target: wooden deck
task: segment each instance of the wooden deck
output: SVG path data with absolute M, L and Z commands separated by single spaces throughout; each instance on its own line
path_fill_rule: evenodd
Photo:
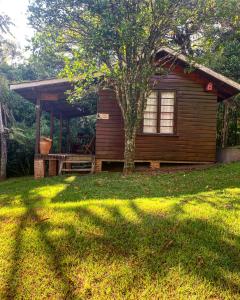
M 58 153 L 56 154 L 51 154 L 45 155 L 39 154 L 35 155 L 34 168 L 35 178 L 40 178 L 48 176 L 53 176 L 60 175 L 64 173 L 82 173 L 80 174 L 89 173 L 93 173 L 95 169 L 95 155 L 74 154 L 62 153 Z
M 90 161 L 94 158 L 94 155 L 82 154 L 78 154 L 60 153 L 53 154 L 55 153 L 46 155 L 39 154 L 35 155 L 36 160 L 37 159 L 52 160 L 67 160 Z

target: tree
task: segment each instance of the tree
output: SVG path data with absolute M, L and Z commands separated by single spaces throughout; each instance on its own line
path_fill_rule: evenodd
M 202 47 L 203 51 L 201 59 L 202 62 L 215 70 L 231 78 L 236 81 L 240 82 L 240 59 L 239 61 L 240 53 L 240 17 L 239 19 L 240 11 L 240 2 L 237 0 L 233 0 L 229 1 L 219 1 L 216 11 L 216 15 L 218 19 L 218 26 L 212 26 L 211 28 L 205 36 L 205 42 Z M 240 112 L 240 95 L 219 104 L 218 115 L 218 125 L 217 138 L 218 145 L 223 147 L 236 145 L 240 143 L 240 130 L 239 126 Z
M 0 103 L 0 141 L 1 145 L 0 152 L 1 153 L 0 160 L 0 180 L 4 180 L 6 177 L 6 173 L 7 155 L 7 149 L 6 136 L 5 138 L 6 132 L 3 121 L 3 115 L 5 115 L 3 112 L 4 109 L 2 103 Z
M 4 90 L 0 83 L 0 147 L 0 180 L 1 180 L 5 179 L 6 175 L 7 154 L 6 129 L 5 125 L 7 117 L 7 110 L 3 103 L 4 94 Z M 10 19 L 6 16 L 4 15 L 0 15 L 0 41 L 1 39 L 0 46 L 0 61 L 2 62 L 3 58 L 5 57 L 4 53 L 5 45 L 6 43 L 4 38 L 3 35 L 9 32 Z
M 0 64 L 1 64 L 12 58 L 16 55 L 17 51 L 16 45 L 11 41 L 9 41 L 10 30 L 10 26 L 13 25 L 10 18 L 6 15 L 0 14 Z
M 0 180 L 4 180 L 6 177 L 7 155 L 7 140 L 13 138 L 18 141 L 21 141 L 24 137 L 22 130 L 18 127 L 16 125 L 15 119 L 13 115 L 12 110 L 9 105 L 11 101 L 12 97 L 11 93 L 8 88 L 7 81 L 2 77 L 0 77 Z
M 48 33 L 48 37 L 53 39 L 55 43 L 62 46 L 65 50 L 65 74 L 71 79 L 78 79 L 75 91 L 78 95 L 89 91 L 93 85 L 112 87 L 123 115 L 125 135 L 124 170 L 125 174 L 131 173 L 134 167 L 135 141 L 137 130 L 142 119 L 146 101 L 152 87 L 150 77 L 156 72 L 155 54 L 160 47 L 173 41 L 173 32 L 180 28 L 193 13 L 196 19 L 200 11 L 202 15 L 207 1 L 167 0 L 104 0 L 78 0 L 40 0 L 32 2 L 29 8 L 30 12 L 30 22 L 38 31 Z
M 0 180 L 4 180 L 6 177 L 7 155 L 7 140 L 14 137 L 16 140 L 20 141 L 21 138 L 23 138 L 22 130 L 15 126 L 16 123 L 13 114 L 10 103 L 13 98 L 12 93 L 9 91 L 7 79 L 1 73 L 1 66 L 6 65 L 10 56 L 12 58 L 16 53 L 15 49 L 15 45 L 9 42 L 7 38 L 6 39 L 7 34 L 10 34 L 9 27 L 12 24 L 8 16 L 0 15 Z
M 62 55 L 62 51 L 61 47 L 54 42 L 54 39 L 49 39 L 47 32 L 36 32 L 32 39 L 30 44 L 29 49 L 32 53 L 28 60 L 28 65 L 33 68 L 38 79 L 43 79 L 56 77 L 59 73 L 59 72 L 63 70 L 64 66 L 64 60 Z
M 217 61 L 221 69 L 222 65 L 222 61 L 216 55 L 212 55 L 212 53 L 216 54 L 216 45 L 220 46 L 222 43 L 226 45 L 231 41 L 231 35 L 232 37 L 236 34 L 239 34 L 240 22 L 239 13 L 240 15 L 240 4 L 239 0 L 232 0 L 221 1 L 202 1 L 206 4 L 199 8 L 199 14 L 190 13 L 186 19 L 186 22 L 176 27 L 172 34 L 173 38 L 173 44 L 178 45 L 183 53 L 189 56 L 194 56 L 195 59 L 200 57 L 200 61 L 206 63 L 206 54 L 208 54 L 208 59 Z

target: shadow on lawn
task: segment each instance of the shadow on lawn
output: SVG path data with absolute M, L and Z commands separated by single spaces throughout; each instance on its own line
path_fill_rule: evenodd
M 13 257 L 13 261 L 7 284 L 6 299 L 12 299 L 17 296 L 18 287 L 21 283 L 21 278 L 17 278 L 18 270 L 21 266 L 22 256 L 22 235 L 27 226 L 34 226 L 38 233 L 39 237 L 44 244 L 45 253 L 48 257 L 50 266 L 54 273 L 53 278 L 49 278 L 49 284 L 56 279 L 61 281 L 63 288 L 62 295 L 63 299 L 75 299 L 81 287 L 78 280 L 75 280 L 64 262 L 68 256 L 70 266 L 78 267 L 77 262 L 91 259 L 92 263 L 101 265 L 103 261 L 116 262 L 131 262 L 130 266 L 133 276 L 121 291 L 123 298 L 126 291 L 132 289 L 144 276 L 149 276 L 154 280 L 163 280 L 173 268 L 181 267 L 185 273 L 192 274 L 200 279 L 205 281 L 223 291 L 229 291 L 231 296 L 240 293 L 239 283 L 226 274 L 239 274 L 240 266 L 239 237 L 228 232 L 226 228 L 214 225 L 206 220 L 194 219 L 181 220 L 178 216 L 186 203 L 182 202 L 173 209 L 175 213 L 169 215 L 148 213 L 141 210 L 134 201 L 128 200 L 128 207 L 137 217 L 139 221 L 135 223 L 127 220 L 121 212 L 118 206 L 101 204 L 101 208 L 105 209 L 111 217 L 109 222 L 105 220 L 91 211 L 86 207 L 62 207 L 56 208 L 56 213 L 73 213 L 76 219 L 76 225 L 63 221 L 58 225 L 51 224 L 51 220 L 43 219 L 40 209 L 32 207 L 26 204 L 27 210 L 20 220 L 15 239 L 15 251 Z M 79 228 L 89 222 L 102 233 L 94 232 L 86 233 Z M 67 235 L 54 237 L 48 234 L 59 228 L 64 229 Z M 88 290 L 85 298 L 89 298 L 94 291 Z
M 37 230 L 39 238 L 44 244 L 45 253 L 42 254 L 48 256 L 48 260 L 51 264 L 50 268 L 54 273 L 57 280 L 61 281 L 64 291 L 64 299 L 74 299 L 74 284 L 64 271 L 60 259 L 61 256 L 57 248 L 47 235 L 49 230 L 52 230 L 53 228 L 50 229 L 48 225 L 47 220 L 42 218 L 39 213 L 39 209 L 34 208 L 28 205 L 26 205 L 27 211 L 20 217 L 19 222 L 17 229 L 15 233 L 15 242 L 12 260 L 12 266 L 8 276 L 6 294 L 6 299 L 14 299 L 19 297 L 18 292 L 18 288 L 21 284 L 21 277 L 19 277 L 18 272 L 21 267 L 21 263 L 23 260 L 23 235 L 27 227 L 32 226 Z M 49 285 L 54 278 L 49 278 Z M 72 226 L 70 226 L 70 230 L 74 230 Z M 38 288 L 36 284 L 36 286 L 30 288 Z M 35 272 L 33 264 L 32 267 L 34 272 Z
M 134 200 L 127 200 L 128 208 L 137 218 L 138 222 L 130 222 L 122 213 L 118 204 L 106 205 L 102 200 L 98 207 L 104 209 L 110 217 L 106 220 L 89 209 L 86 205 L 56 206 L 56 213 L 71 213 L 75 219 L 75 224 L 62 220 L 58 225 L 42 217 L 41 206 L 42 198 L 37 194 L 35 198 L 30 190 L 23 189 L 21 193 L 9 190 L 9 197 L 18 195 L 26 209 L 25 213 L 19 219 L 18 227 L 15 232 L 15 242 L 12 265 L 7 282 L 6 299 L 12 299 L 16 297 L 21 280 L 17 275 L 21 265 L 23 253 L 23 234 L 27 226 L 33 226 L 43 244 L 54 278 L 49 278 L 49 284 L 56 279 L 61 281 L 63 288 L 62 299 L 75 299 L 83 285 L 72 275 L 70 265 L 77 269 L 79 261 L 90 261 L 94 264 L 101 265 L 103 261 L 124 263 L 130 261 L 129 267 L 133 274 L 124 287 L 114 287 L 123 290 L 119 291 L 124 298 L 126 290 L 130 290 L 138 284 L 140 289 L 144 287 L 139 284 L 142 278 L 149 276 L 154 280 L 163 281 L 170 271 L 180 266 L 187 273 L 207 282 L 212 287 L 217 286 L 219 291 L 228 291 L 231 296 L 240 294 L 240 288 L 238 280 L 240 275 L 240 238 L 228 231 L 228 228 L 204 219 L 182 219 L 181 215 L 184 210 L 184 206 L 190 203 L 196 204 L 207 203 L 218 209 L 239 209 L 240 200 L 230 202 L 230 207 L 225 207 L 225 202 L 217 204 L 200 196 L 194 198 L 194 193 L 205 191 L 207 179 L 204 175 L 199 177 L 195 171 L 193 179 L 199 184 L 189 187 L 188 193 L 189 197 L 180 201 L 173 206 L 171 211 L 166 214 L 162 213 L 152 213 L 144 211 L 138 206 Z M 90 185 L 82 191 L 77 190 L 78 198 L 71 190 L 76 184 L 76 179 L 51 201 L 57 203 L 69 201 L 93 199 L 99 200 L 115 198 L 128 199 L 128 187 L 136 198 L 147 197 L 181 196 L 185 195 L 190 178 L 182 178 L 179 182 L 180 190 L 164 191 L 167 182 L 152 178 L 157 182 L 144 191 L 146 183 L 140 189 L 140 184 L 136 183 L 136 189 L 132 189 L 134 181 L 126 180 L 126 186 L 112 192 L 113 186 L 109 186 L 109 192 L 102 187 L 101 179 L 106 185 L 105 179 L 92 176 L 92 183 L 100 181 L 98 187 L 92 191 Z M 219 190 L 228 187 L 225 174 L 212 186 L 211 190 Z M 237 172 L 231 182 L 231 188 L 240 188 L 239 176 Z M 67 233 L 63 236 L 53 236 L 49 234 L 60 228 Z M 97 229 L 89 232 L 80 229 L 89 223 Z M 41 181 L 35 184 L 34 189 L 45 185 L 46 181 Z M 85 297 L 90 297 L 95 290 L 87 289 Z M 156 186 L 162 184 L 161 188 L 156 191 Z M 9 205 L 9 200 L 5 199 L 4 204 Z M 56 184 L 54 179 L 49 186 Z M 68 257 L 68 266 L 65 262 Z M 93 205 L 98 206 L 98 202 Z M 213 296 L 218 298 L 218 294 Z M 97 285 L 96 281 L 93 285 Z
M 223 189 L 230 188 L 239 189 L 237 196 L 240 196 L 240 165 L 238 164 L 232 166 L 225 166 L 212 169 L 185 173 L 167 174 L 162 174 L 158 176 L 141 175 L 136 175 L 126 178 L 117 174 L 103 174 L 102 176 L 80 177 L 76 177 L 74 181 L 69 183 L 67 178 L 62 180 L 67 186 L 63 191 L 50 200 L 54 203 L 75 202 L 94 199 L 98 200 L 115 199 L 132 200 L 138 198 L 150 198 L 173 197 L 185 196 L 198 194 L 204 192 L 213 192 L 217 191 L 220 195 Z M 240 201 L 239 202 L 235 202 L 236 208 Z M 214 206 L 214 203 L 208 203 Z M 228 168 L 231 172 L 227 172 Z
M 240 194 L 240 164 L 231 164 L 212 168 L 207 170 L 195 171 L 185 173 L 181 172 L 174 174 L 162 174 L 157 176 L 153 175 L 137 174 L 127 177 L 122 176 L 118 173 L 93 175 L 87 176 L 72 176 L 73 180 L 69 181 L 69 177 L 64 176 L 45 178 L 36 182 L 30 178 L 26 178 L 26 185 L 21 186 L 18 190 L 13 190 L 12 186 L 15 181 L 10 181 L 4 184 L 4 193 L 6 197 L 1 198 L 1 182 L 0 185 L 0 206 L 12 206 L 12 197 L 18 196 L 28 202 L 30 196 L 29 192 L 38 193 L 37 189 L 43 188 L 47 191 L 60 184 L 65 185 L 63 189 L 54 196 L 50 197 L 52 203 L 78 202 L 88 200 L 99 200 L 116 199 L 131 200 L 145 198 L 159 198 L 168 197 L 193 196 L 197 201 L 201 202 L 205 201 L 212 206 L 216 205 L 213 201 L 209 201 L 205 198 L 195 194 L 215 192 L 219 196 L 224 196 L 223 189 L 237 189 L 236 198 L 230 203 L 234 208 L 238 209 L 238 203 L 240 206 L 240 200 L 238 201 Z M 35 200 L 35 204 L 39 202 L 41 206 L 41 201 Z

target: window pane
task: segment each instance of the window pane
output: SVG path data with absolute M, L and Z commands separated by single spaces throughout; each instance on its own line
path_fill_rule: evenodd
M 157 113 L 153 112 L 145 112 L 144 115 L 144 119 L 157 119 Z
M 161 128 L 162 126 L 165 127 L 171 127 L 169 126 L 173 127 L 174 123 L 173 120 L 161 120 L 160 124 Z
M 144 133 L 156 133 L 157 132 L 157 128 L 156 127 L 144 126 L 144 130 L 143 128 Z
M 156 100 L 158 99 L 148 99 L 147 102 L 147 106 L 145 107 L 152 106 L 157 107 L 157 105 Z
M 158 93 L 155 91 L 151 93 L 147 100 L 147 105 L 144 113 L 143 132 L 146 133 L 156 133 L 157 131 L 157 120 L 158 102 Z
M 156 127 L 157 123 L 157 119 L 144 119 L 144 125 L 146 125 Z
M 161 106 L 161 112 L 174 112 L 174 106 Z
M 148 112 L 157 112 L 157 106 L 149 105 L 148 104 L 145 111 Z
M 161 92 L 161 99 L 174 99 L 175 97 L 175 93 L 173 92 Z
M 173 92 L 161 92 L 161 105 L 174 105 L 175 93 Z
M 149 96 L 148 98 L 156 98 L 157 100 L 158 96 L 158 92 L 156 91 L 152 91 Z
M 157 98 L 158 100 L 157 92 L 152 92 L 148 98 L 147 101 L 147 105 L 157 105 Z
M 160 133 L 167 134 L 172 134 L 173 132 L 173 127 L 172 126 L 170 127 L 160 127 Z
M 173 120 L 174 118 L 174 113 L 161 113 L 161 120 L 164 120 L 168 119 Z
M 161 105 L 160 124 L 160 133 L 165 134 L 173 134 L 174 130 L 174 112 L 175 98 L 175 94 L 176 93 L 167 91 L 165 92 L 161 92 Z
M 163 99 L 162 97 L 161 102 L 162 107 L 164 105 L 174 105 L 174 98 L 170 99 Z
M 157 98 L 148 98 L 147 101 L 147 105 L 155 105 L 156 107 L 157 103 Z

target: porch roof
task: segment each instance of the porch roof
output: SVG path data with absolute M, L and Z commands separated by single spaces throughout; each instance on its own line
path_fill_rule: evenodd
M 19 83 L 10 85 L 10 90 L 17 92 L 19 95 L 35 104 L 36 104 L 37 99 L 41 101 L 41 109 L 49 113 L 53 112 L 55 116 L 59 118 L 61 116 L 66 119 L 71 118 L 85 116 L 92 114 L 87 108 L 83 108 L 80 103 L 76 104 L 72 104 L 66 101 L 67 96 L 66 93 L 67 90 L 71 90 L 73 87 L 71 82 L 67 79 L 48 79 L 46 80 L 42 80 L 26 82 Z

